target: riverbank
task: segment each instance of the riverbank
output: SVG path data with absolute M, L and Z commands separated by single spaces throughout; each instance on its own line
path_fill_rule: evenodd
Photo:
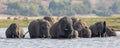
M 96 17 L 92 16 L 94 17 L 84 16 L 78 16 L 76 17 L 86 22 L 88 26 L 89 26 L 95 23 L 95 22 L 102 21 L 106 21 L 107 22 L 107 26 L 114 29 L 114 30 L 118 31 L 119 30 L 120 32 L 120 16 L 116 16 L 104 17 Z M 27 20 L 26 17 L 16 17 L 19 18 L 15 20 L 14 17 L 15 16 L 11 17 L 10 16 L 10 20 L 8 17 L 0 17 L 1 18 L 0 21 L 0 28 L 4 28 L 8 27 L 11 23 L 16 23 L 20 24 L 21 27 L 28 27 L 29 23 L 34 20 L 38 19 L 42 19 L 43 17 L 44 16 L 38 17 L 27 17 Z M 62 17 L 61 15 L 59 18 Z M 4 18 L 4 19 L 3 20 L 3 18 Z

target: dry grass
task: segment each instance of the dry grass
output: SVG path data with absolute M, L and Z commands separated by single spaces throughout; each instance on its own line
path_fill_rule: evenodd
M 86 22 L 88 26 L 89 26 L 95 23 L 95 22 L 102 21 L 106 21 L 107 22 L 107 26 L 114 29 L 115 30 L 120 30 L 120 17 L 116 16 L 118 17 L 114 16 L 110 16 L 112 17 L 76 17 Z M 16 23 L 20 24 L 21 27 L 28 27 L 29 24 L 32 20 L 41 19 L 44 17 L 28 17 L 28 20 L 26 21 L 23 19 L 14 20 L 12 19 L 0 19 L 0 28 L 4 27 L 8 27 L 11 23 Z M 59 18 L 61 18 L 60 16 Z M 7 17 L 6 16 L 6 18 L 7 18 Z

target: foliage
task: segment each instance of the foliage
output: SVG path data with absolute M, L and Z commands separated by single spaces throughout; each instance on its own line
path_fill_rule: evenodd
M 25 2 L 27 3 L 21 2 L 8 2 L 7 5 L 7 10 L 5 10 L 5 14 L 13 15 L 17 15 L 32 16 L 40 16 L 38 15 L 47 16 L 73 16 L 77 14 L 96 14 L 98 16 L 109 16 L 113 14 L 120 14 L 120 8 L 119 4 L 120 6 L 120 2 L 119 0 L 115 0 L 112 5 L 112 2 L 111 5 L 107 5 L 105 1 L 106 0 L 103 0 L 99 1 L 95 7 L 93 7 L 93 6 L 90 1 L 91 0 L 81 0 L 82 2 L 83 3 L 76 4 L 74 3 L 73 5 L 72 1 L 74 0 L 60 0 L 58 1 L 54 0 L 50 1 L 49 6 L 47 7 L 42 5 L 40 0 L 34 0 L 36 1 Z

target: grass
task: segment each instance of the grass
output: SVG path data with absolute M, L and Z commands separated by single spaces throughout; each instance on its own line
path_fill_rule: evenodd
M 95 22 L 102 21 L 106 21 L 107 26 L 114 29 L 115 30 L 119 30 L 120 32 L 120 17 L 100 17 L 96 18 L 79 18 L 82 20 L 86 22 L 88 26 L 89 26 L 95 23 Z
M 95 17 L 91 18 L 82 18 L 80 17 L 78 18 L 86 22 L 88 26 L 89 26 L 95 23 L 95 22 L 102 21 L 106 21 L 108 27 L 113 28 L 113 29 L 118 31 L 119 30 L 120 32 L 120 17 L 113 16 L 109 17 L 101 17 L 93 18 Z M 20 20 L 6 19 L 0 19 L 0 28 L 4 28 L 8 27 L 11 23 L 17 23 L 22 27 L 28 27 L 29 24 L 32 20 L 36 20 L 34 19 L 28 19 L 28 21 Z
M 5 19 L 1 19 L 0 22 L 0 28 L 4 28 L 9 27 L 10 24 L 13 23 L 17 23 L 22 27 L 28 27 L 29 23 L 33 20 L 35 19 L 31 19 L 27 21 L 21 20 L 14 20 L 10 19 L 6 20 Z

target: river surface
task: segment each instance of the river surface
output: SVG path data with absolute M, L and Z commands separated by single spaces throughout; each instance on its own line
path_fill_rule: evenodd
M 111 37 L 97 38 L 83 38 L 69 39 L 29 39 L 29 34 L 26 35 L 25 39 L 7 39 L 5 36 L 5 34 L 6 28 L 0 28 L 0 48 L 120 48 L 120 31 L 116 31 L 118 35 L 117 37 Z M 24 31 L 27 32 L 27 28 L 24 28 Z

